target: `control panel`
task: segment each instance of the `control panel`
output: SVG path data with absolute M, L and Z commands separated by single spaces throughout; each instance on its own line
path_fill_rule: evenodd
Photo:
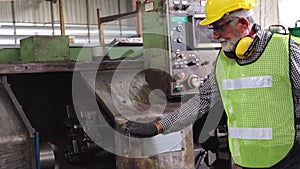
M 145 62 L 146 72 L 145 70 L 146 81 L 149 83 L 150 87 L 163 90 L 167 96 L 181 96 L 187 94 L 193 94 L 199 91 L 198 89 L 207 77 L 212 68 L 212 65 L 218 53 L 218 49 L 212 48 L 198 49 L 195 43 L 195 35 L 196 29 L 201 25 L 195 20 L 195 16 L 203 15 L 204 11 L 203 2 L 199 0 L 150 0 L 144 4 L 144 9 L 142 6 L 142 20 L 143 42 Z M 204 36 L 199 38 L 207 39 L 205 33 Z M 207 44 L 209 44 L 209 40 L 206 40 Z
M 171 15 L 170 18 L 170 28 L 171 48 L 172 52 L 181 51 L 183 51 L 187 50 L 188 46 L 187 45 L 188 38 L 187 34 L 188 26 L 190 26 L 188 21 L 188 17 L 184 16 L 176 15 Z

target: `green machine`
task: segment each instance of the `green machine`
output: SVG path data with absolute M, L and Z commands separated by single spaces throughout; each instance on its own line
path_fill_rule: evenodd
M 295 27 L 292 27 L 288 28 L 290 34 L 297 37 L 300 37 L 300 27 L 296 24 L 300 22 L 300 20 L 296 20 L 298 21 L 295 21 Z
M 26 63 L 30 62 L 51 61 L 64 61 L 69 60 L 70 53 L 69 50 L 69 40 L 68 36 L 31 36 L 20 40 L 20 57 L 22 61 Z
M 199 21 L 205 18 L 205 6 L 201 0 L 150 0 L 142 5 L 142 24 L 143 40 L 146 74 L 146 80 L 152 88 L 162 90 L 167 96 L 172 97 L 180 96 L 188 94 L 193 94 L 197 92 L 197 88 L 201 85 L 211 70 L 212 64 L 217 55 L 217 48 L 221 46 L 213 40 L 212 32 L 206 32 L 206 28 L 199 25 Z
M 57 62 L 82 61 L 92 61 L 92 51 L 95 45 L 82 44 L 73 44 L 69 43 L 69 36 L 40 36 L 34 35 L 36 36 L 30 36 L 26 38 L 20 40 L 20 48 L 6 48 L 0 49 L 0 64 L 21 63 Z

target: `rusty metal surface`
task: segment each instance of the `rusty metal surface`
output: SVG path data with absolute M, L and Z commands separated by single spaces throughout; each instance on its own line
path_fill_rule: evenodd
M 104 71 L 98 71 L 95 77 L 95 72 L 91 72 L 87 71 L 85 72 L 81 72 L 82 76 L 86 81 L 91 88 L 95 85 L 93 89 L 96 93 L 99 100 L 102 104 L 104 106 L 113 114 L 116 119 L 123 115 L 130 116 L 134 116 L 137 118 L 141 115 L 136 112 L 126 112 L 130 109 L 128 107 L 131 103 L 138 111 L 145 111 L 150 108 L 150 104 L 148 99 L 151 89 L 145 80 L 143 71 L 137 74 L 132 80 L 132 73 L 136 73 L 138 71 L 134 70 L 126 69 L 128 70 L 120 70 L 116 71 L 112 70 Z M 166 113 L 171 111 L 178 107 L 178 103 L 172 102 L 174 103 L 169 103 L 165 109 Z M 153 99 L 159 103 L 163 103 L 164 98 L 157 97 Z M 159 109 L 160 105 L 156 103 L 157 109 Z M 113 100 L 112 96 L 117 96 Z M 119 110 L 124 110 L 124 112 L 119 112 Z M 123 123 L 120 117 L 120 123 Z M 153 118 L 153 114 L 149 115 Z M 112 83 L 113 80 L 116 83 Z
M 163 104 L 164 97 L 153 96 L 156 102 L 150 104 L 149 97 L 151 89 L 145 80 L 144 73 L 133 69 L 132 70 L 110 71 L 98 71 L 95 76 L 95 72 L 81 72 L 82 77 L 87 83 L 91 89 L 95 91 L 98 100 L 104 108 L 110 112 L 116 123 L 116 130 L 122 133 L 122 125 L 128 120 L 124 117 L 144 119 L 155 119 L 161 114 L 156 114 L 155 110 L 163 110 L 163 114 L 168 113 L 180 106 L 180 103 L 174 102 L 168 102 L 165 108 Z M 183 131 L 186 136 L 183 140 L 183 150 L 179 151 L 163 153 L 152 157 L 130 158 L 118 156 L 116 158 L 116 164 L 118 169 L 127 169 L 129 168 L 134 169 L 147 168 L 170 169 L 187 169 L 194 168 L 194 163 L 193 144 L 191 126 L 189 126 Z M 122 151 L 128 147 L 128 140 L 115 136 L 116 151 Z M 141 153 L 141 145 L 134 145 L 130 153 L 135 155 L 135 156 Z M 131 105 L 138 111 L 132 111 Z M 151 105 L 152 109 L 151 111 L 147 111 Z M 140 114 L 142 112 L 148 112 L 146 113 Z
M 137 11 L 131 11 L 133 12 L 129 12 L 115 15 L 108 16 L 104 17 L 98 18 L 98 22 L 99 24 L 113 21 L 121 18 L 122 19 L 126 19 L 128 17 L 132 17 L 136 15 L 133 15 L 137 13 Z
M 141 38 L 115 38 L 114 41 L 110 42 L 116 44 L 118 44 L 123 45 L 121 44 L 128 45 L 138 45 L 142 46 L 143 44 L 143 39 Z
M 119 69 L 124 69 L 143 68 L 144 66 L 144 62 L 142 61 L 137 61 L 131 60 L 133 61 L 126 61 L 126 65 L 125 66 L 119 65 L 122 61 L 102 61 L 101 63 L 97 61 L 89 62 L 55 62 L 33 63 L 28 63 L 26 64 L 22 63 L 4 64 L 0 64 L 0 74 L 12 74 L 37 73 L 58 72 L 64 72 L 81 71 L 102 70 L 113 70 L 118 68 Z
M 168 152 L 149 157 L 137 158 L 133 158 L 117 156 L 116 159 L 116 163 L 117 169 L 129 169 L 127 168 L 134 169 L 150 168 L 161 169 L 190 169 L 194 168 L 194 162 L 193 145 L 192 136 L 189 128 L 184 129 L 184 134 L 187 134 L 183 141 L 183 150 L 179 151 L 172 152 Z M 121 139 L 120 137 L 116 137 L 116 142 L 115 140 L 117 150 L 122 150 L 126 149 L 128 145 L 126 141 L 129 141 L 127 140 Z M 134 144 L 134 148 L 132 148 L 131 153 L 143 153 L 142 148 L 141 150 L 142 144 Z
M 4 88 L 2 84 L 0 86 L 0 153 L 1 151 L 0 158 L 0 169 L 9 169 L 18 168 L 27 169 L 31 169 L 31 160 L 30 149 L 29 134 L 17 112 L 9 98 L 8 94 L 6 93 Z

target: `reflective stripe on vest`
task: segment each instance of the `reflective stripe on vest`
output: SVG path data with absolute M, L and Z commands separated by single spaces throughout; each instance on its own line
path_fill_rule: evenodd
M 274 34 L 260 58 L 253 63 L 241 66 L 234 60 L 229 60 L 224 57 L 221 51 L 217 60 L 216 71 L 216 77 L 225 111 L 226 111 L 229 131 L 229 146 L 232 157 L 235 163 L 243 167 L 256 168 L 266 168 L 274 165 L 283 159 L 293 146 L 295 137 L 294 114 L 294 109 L 291 84 L 289 70 L 289 61 L 288 40 L 288 36 L 278 35 Z
M 253 140 L 271 140 L 272 138 L 272 128 L 228 128 L 228 134 L 230 138 L 250 139 Z
M 272 85 L 272 77 L 270 76 L 263 76 L 259 77 L 250 77 L 244 78 L 230 79 L 226 79 L 222 81 L 222 90 L 233 90 L 251 88 L 256 88 L 271 87 Z

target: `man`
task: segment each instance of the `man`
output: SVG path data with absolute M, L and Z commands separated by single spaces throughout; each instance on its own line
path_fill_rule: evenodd
M 206 9 L 206 18 L 199 24 L 206 25 L 213 30 L 214 36 L 222 45 L 222 49 L 219 53 L 215 68 L 199 90 L 199 94 L 191 99 L 176 111 L 166 116 L 155 123 L 142 123 L 134 122 L 128 124 L 128 131 L 133 135 L 140 137 L 150 137 L 160 133 L 164 134 L 179 130 L 194 122 L 194 117 L 201 118 L 214 105 L 221 99 L 228 119 L 228 138 L 231 155 L 235 164 L 244 168 L 300 169 L 300 105 L 299 101 L 300 95 L 300 50 L 299 39 L 285 35 L 274 34 L 264 31 L 259 25 L 254 22 L 253 15 L 253 8 L 258 5 L 256 0 L 207 0 Z

